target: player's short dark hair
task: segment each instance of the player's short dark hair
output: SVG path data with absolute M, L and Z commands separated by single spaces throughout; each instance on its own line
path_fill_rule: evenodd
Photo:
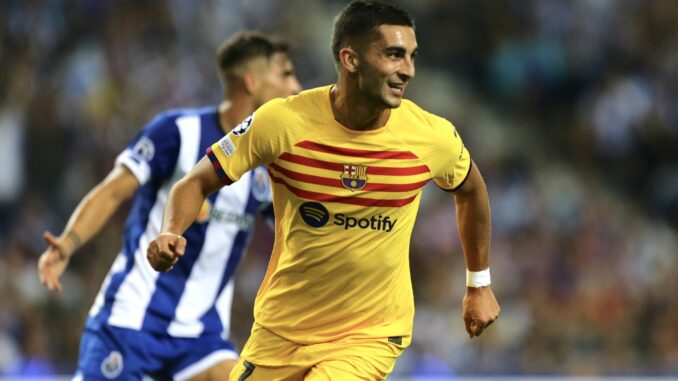
M 349 39 L 356 37 L 363 37 L 375 32 L 380 25 L 391 25 L 408 26 L 414 28 L 414 20 L 408 12 L 393 5 L 377 0 L 356 0 L 347 5 L 335 19 L 332 41 L 332 51 L 335 61 L 339 63 L 339 53 Z
M 270 58 L 277 53 L 289 54 L 289 44 L 281 39 L 275 38 L 258 31 L 246 30 L 234 34 L 220 45 L 217 51 L 217 63 L 220 75 L 223 81 L 226 81 L 233 69 L 253 59 L 261 57 L 266 58 Z

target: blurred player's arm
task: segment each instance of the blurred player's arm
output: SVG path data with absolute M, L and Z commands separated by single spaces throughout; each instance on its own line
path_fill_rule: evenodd
M 49 246 L 39 258 L 38 265 L 40 282 L 52 291 L 61 291 L 61 286 L 59 279 L 67 266 L 70 258 L 76 250 L 87 242 L 100 231 L 102 227 L 110 218 L 122 203 L 131 197 L 140 185 L 137 179 L 128 168 L 122 165 L 117 165 L 104 180 L 92 189 L 80 202 L 70 217 L 68 222 L 62 233 L 58 236 L 54 236 L 50 231 L 45 231 L 43 236 Z
M 455 191 L 456 217 L 467 269 L 475 272 L 489 269 L 489 256 L 491 229 L 490 224 L 490 212 L 489 199 L 486 186 L 476 165 L 473 163 L 468 177 L 463 185 Z M 468 287 L 463 302 L 463 318 L 470 337 L 477 336 L 499 316 L 500 308 L 490 286 L 482 287 Z
M 189 173 L 172 187 L 164 213 L 161 234 L 148 245 L 147 258 L 152 267 L 157 271 L 170 271 L 184 253 L 187 241 L 181 235 L 195 220 L 207 196 L 218 190 L 225 185 L 217 175 L 208 158 L 204 156 Z

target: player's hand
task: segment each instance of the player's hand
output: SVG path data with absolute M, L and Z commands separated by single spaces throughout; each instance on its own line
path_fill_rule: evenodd
M 470 338 L 478 336 L 491 324 L 498 318 L 500 311 L 500 307 L 490 287 L 486 287 L 474 288 L 468 287 L 463 300 L 463 317 L 468 334 Z
M 186 240 L 184 237 L 170 233 L 163 233 L 150 243 L 147 252 L 147 259 L 151 266 L 157 271 L 163 272 L 170 271 L 185 252 L 186 244 Z
M 48 245 L 47 249 L 41 255 L 38 262 L 38 271 L 40 282 L 44 285 L 51 291 L 61 291 L 62 288 L 59 280 L 68 264 L 72 251 L 72 243 L 66 238 L 61 236 L 57 237 L 48 231 L 44 231 L 43 237 Z

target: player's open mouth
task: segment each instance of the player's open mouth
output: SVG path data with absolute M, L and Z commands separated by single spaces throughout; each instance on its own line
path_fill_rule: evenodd
M 391 93 L 395 95 L 400 97 L 404 95 L 405 84 L 403 83 L 393 83 L 389 82 L 388 85 L 391 91 Z

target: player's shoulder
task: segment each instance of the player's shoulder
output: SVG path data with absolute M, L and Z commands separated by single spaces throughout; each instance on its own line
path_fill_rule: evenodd
M 399 109 L 399 113 L 400 117 L 407 121 L 409 126 L 415 125 L 419 129 L 430 130 L 433 132 L 443 132 L 447 130 L 452 126 L 451 122 L 444 118 L 434 114 L 424 109 L 412 101 L 404 98 Z
M 330 85 L 302 91 L 298 94 L 290 96 L 286 98 L 280 98 L 269 101 L 260 108 L 256 113 L 265 113 L 279 115 L 277 116 L 302 113 L 311 113 L 317 110 L 323 109 L 323 102 L 328 102 L 329 92 Z
M 412 136 L 417 136 L 413 140 L 424 144 L 419 146 L 423 151 L 428 153 L 446 151 L 449 149 L 449 143 L 458 141 L 458 135 L 455 127 L 450 121 L 442 117 L 427 111 L 413 102 L 408 100 L 403 100 L 398 110 L 398 114 L 401 119 L 399 125 L 401 131 Z
M 217 108 L 213 106 L 212 107 L 192 108 L 181 108 L 169 109 L 161 112 L 154 115 L 149 122 L 145 125 L 144 130 L 149 131 L 162 131 L 170 133 L 171 132 L 178 129 L 180 121 L 185 118 L 201 118 L 207 115 L 217 115 Z M 194 125 L 198 126 L 202 125 L 199 123 L 194 123 Z
M 188 117 L 201 117 L 207 115 L 213 115 L 217 113 L 217 108 L 214 106 L 208 106 L 210 107 L 190 108 L 176 108 L 165 110 L 157 114 L 153 117 L 152 121 L 158 123 L 166 123 L 170 124 L 175 123 L 177 119 Z
M 324 103 L 328 102 L 330 89 L 332 85 L 328 85 L 305 90 L 296 95 L 286 98 L 286 102 L 292 107 L 301 107 L 318 106 Z

